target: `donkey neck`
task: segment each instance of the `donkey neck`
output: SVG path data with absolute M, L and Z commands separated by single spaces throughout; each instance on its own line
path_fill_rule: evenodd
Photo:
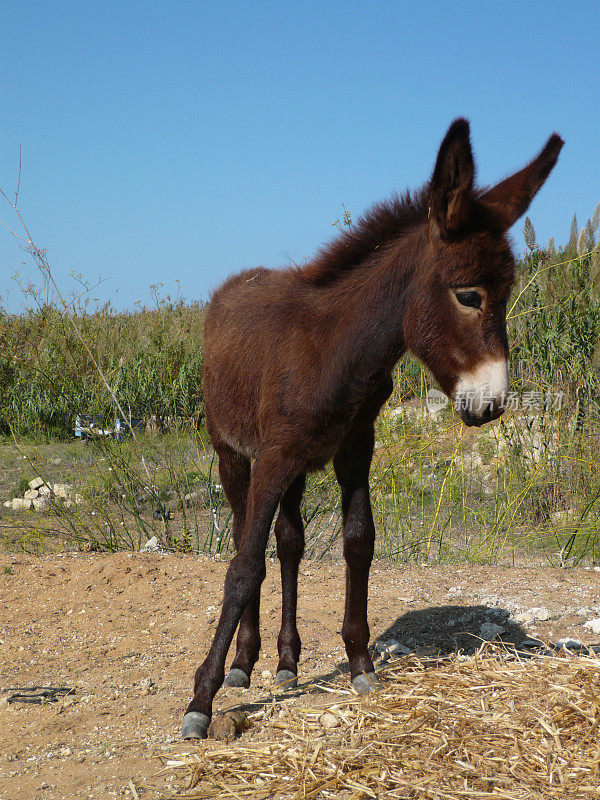
M 373 384 L 389 373 L 406 349 L 403 331 L 403 323 L 407 294 L 413 277 L 423 257 L 427 239 L 424 226 L 414 229 L 396 241 L 385 246 L 381 252 L 375 251 L 365 263 L 345 276 L 337 285 L 329 287 L 332 315 L 338 315 L 336 324 L 332 325 L 333 335 L 328 350 L 329 370 L 337 386 L 344 387 L 345 396 L 351 387 L 352 401 L 360 401 L 372 391 Z

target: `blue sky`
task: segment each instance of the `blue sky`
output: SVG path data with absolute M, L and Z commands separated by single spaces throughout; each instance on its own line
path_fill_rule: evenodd
M 573 211 L 583 225 L 600 200 L 600 4 L 598 0 L 527 2 L 295 2 L 35 2 L 3 3 L 0 25 L 2 76 L 0 83 L 0 186 L 14 195 L 22 146 L 20 209 L 37 243 L 46 249 L 57 281 L 66 293 L 72 286 L 71 271 L 105 281 L 91 296 L 111 299 L 118 308 L 132 308 L 136 300 L 151 303 L 149 285 L 163 283 L 162 294 L 180 292 L 187 300 L 202 299 L 229 273 L 258 264 L 274 267 L 305 259 L 334 234 L 331 222 L 341 215 L 343 202 L 355 218 L 373 202 L 406 187 L 417 187 L 430 177 L 439 143 L 453 117 L 469 116 L 480 183 L 488 184 L 506 176 L 534 156 L 554 129 L 567 141 L 557 167 L 529 210 L 540 240 L 566 241 Z M 30 259 L 4 229 L 0 231 L 0 291 L 15 311 L 22 301 L 11 277 L 20 268 L 24 279 L 37 279 Z M 2 201 L 0 218 L 11 225 L 17 224 L 9 206 Z M 521 220 L 512 230 L 517 250 L 522 250 Z

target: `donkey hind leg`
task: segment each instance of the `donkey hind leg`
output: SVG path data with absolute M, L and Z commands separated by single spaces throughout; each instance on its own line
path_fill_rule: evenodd
M 304 551 L 304 529 L 300 509 L 300 504 L 305 485 L 305 475 L 299 475 L 281 499 L 279 512 L 275 526 L 275 532 L 277 543 L 277 553 L 280 561 L 282 590 L 282 622 L 278 640 L 278 649 L 279 659 L 275 681 L 276 685 L 286 689 L 295 688 L 297 684 L 297 666 L 301 649 L 301 643 L 296 624 L 298 576 L 299 565 Z
M 265 551 L 271 524 L 278 504 L 289 483 L 288 466 L 267 457 L 259 457 L 255 461 L 251 471 L 243 533 L 238 552 L 231 561 L 225 578 L 224 597 L 220 618 L 208 655 L 195 674 L 194 696 L 183 718 L 182 733 L 183 738 L 205 738 L 212 713 L 212 702 L 224 679 L 225 660 L 234 634 L 245 608 L 258 594 L 266 573 L 265 560 Z
M 247 499 L 250 477 L 250 459 L 225 446 L 219 444 L 216 448 L 219 458 L 219 472 L 224 490 L 233 512 L 232 533 L 236 549 L 240 549 L 243 533 Z M 244 610 L 239 625 L 235 658 L 229 673 L 224 682 L 226 686 L 240 686 L 245 688 L 249 686 L 251 672 L 259 654 L 261 643 L 259 624 L 260 592 L 250 602 Z
M 373 663 L 367 649 L 370 635 L 367 619 L 368 581 L 374 549 L 375 531 L 370 502 L 368 478 L 374 443 L 374 426 L 370 423 L 359 430 L 355 430 L 345 439 L 334 460 L 336 476 L 341 487 L 343 520 L 343 544 L 346 563 L 346 600 L 342 634 L 349 662 L 353 686 L 360 693 L 370 692 L 377 687 Z

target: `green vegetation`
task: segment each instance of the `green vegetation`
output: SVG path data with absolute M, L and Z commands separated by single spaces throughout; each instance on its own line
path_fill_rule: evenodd
M 465 428 L 450 406 L 431 416 L 425 405 L 431 378 L 410 354 L 398 365 L 395 393 L 377 422 L 377 445 L 371 476 L 373 506 L 378 532 L 378 556 L 398 561 L 506 563 L 600 564 L 600 424 L 598 359 L 600 355 L 600 206 L 580 232 L 575 219 L 567 245 L 557 249 L 552 241 L 540 249 L 530 220 L 525 220 L 526 253 L 518 265 L 518 280 L 510 305 L 511 381 L 519 407 L 493 424 L 477 430 Z M 155 292 L 155 307 L 122 314 L 107 306 L 90 312 L 85 306 L 48 303 L 17 316 L 0 309 L 0 471 L 0 500 L 22 496 L 31 477 L 73 485 L 85 501 L 76 507 L 54 497 L 45 513 L 4 511 L 1 543 L 6 549 L 23 548 L 35 552 L 72 545 L 86 550 L 138 548 L 154 534 L 166 546 L 183 551 L 203 551 L 226 555 L 231 551 L 231 514 L 220 487 L 216 460 L 202 424 L 203 410 L 201 383 L 203 306 L 160 300 Z M 307 530 L 307 556 L 320 558 L 340 554 L 339 496 L 332 468 L 309 477 L 303 509 Z M 161 436 L 147 433 L 121 442 L 103 438 L 85 445 L 72 439 L 74 418 L 78 412 L 119 416 L 112 394 L 127 413 L 156 419 Z M 33 300 L 37 293 L 28 287 L 25 294 Z
M 203 410 L 201 390 L 203 306 L 167 302 L 158 302 L 155 309 L 143 308 L 133 313 L 116 312 L 109 304 L 89 314 L 85 309 L 67 310 L 48 304 L 19 315 L 10 314 L 0 307 L 0 434 L 44 438 L 63 438 L 72 436 L 75 416 L 79 413 L 100 414 L 113 419 L 119 415 L 97 369 L 99 365 L 126 414 L 145 418 L 156 417 L 159 427 L 172 419 L 198 420 Z M 72 319 L 89 347 L 94 361 L 83 347 L 73 327 Z

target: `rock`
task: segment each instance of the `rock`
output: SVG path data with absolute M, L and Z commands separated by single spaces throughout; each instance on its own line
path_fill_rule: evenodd
M 375 652 L 380 656 L 381 660 L 385 662 L 390 659 L 391 653 L 391 649 L 392 645 L 396 644 L 397 646 L 398 642 L 394 640 L 387 640 L 389 641 L 375 642 Z
M 480 604 L 489 608 L 500 608 L 502 605 L 502 600 L 499 596 L 495 595 L 485 596 L 480 599 Z
M 42 478 L 38 476 L 30 480 L 28 484 L 31 490 L 36 490 L 43 486 L 45 482 Z
M 160 545 L 158 538 L 154 536 L 145 543 L 145 544 L 140 550 L 141 553 L 157 553 L 164 552 Z
M 12 507 L 14 511 L 18 511 L 27 510 L 31 509 L 32 505 L 32 500 L 28 499 L 18 498 L 14 498 L 12 501 Z
M 48 505 L 48 497 L 38 497 L 32 500 L 34 510 L 38 511 L 42 511 L 46 509 Z
M 140 682 L 140 696 L 146 696 L 150 694 L 155 690 L 156 686 L 154 682 L 151 678 L 143 678 Z
M 527 612 L 522 612 L 514 615 L 514 621 L 522 625 L 527 625 L 531 624 L 534 620 L 533 615 Z
M 150 539 L 149 539 L 141 549 L 140 552 L 155 552 L 158 550 L 159 546 L 158 540 L 156 536 L 154 536 Z
M 600 634 L 600 618 L 595 618 L 597 619 L 590 620 L 584 623 L 584 628 L 588 628 L 595 634 Z
M 490 642 L 494 640 L 501 634 L 505 632 L 505 628 L 492 622 L 487 621 L 482 624 L 480 631 L 481 638 L 485 640 Z
M 583 643 L 580 640 L 571 638 L 561 638 L 555 643 L 555 647 L 559 650 L 565 649 L 566 650 L 578 650 L 583 647 Z
M 546 608 L 542 607 L 535 607 L 523 612 L 515 615 L 514 618 L 516 622 L 520 623 L 529 624 L 534 621 L 548 621 L 551 617 L 550 611 Z
M 210 494 L 207 486 L 202 486 L 204 487 L 186 494 L 184 497 L 184 504 L 188 507 L 206 507 L 210 505 Z
M 380 656 L 382 663 L 388 660 L 393 656 L 399 657 L 397 656 L 408 655 L 414 651 L 394 639 L 393 639 L 382 641 L 375 642 L 375 652 Z
M 69 498 L 73 487 L 67 484 L 61 484 L 55 483 L 53 486 L 53 491 L 56 496 L 65 499 Z
M 330 712 L 326 712 L 319 717 L 319 722 L 323 728 L 329 730 L 340 726 L 340 720 L 337 716 Z
M 13 505 L 11 500 L 6 500 L 8 501 L 4 501 L 3 506 L 6 508 L 11 508 L 12 510 Z
M 39 494 L 37 490 L 38 489 L 30 489 L 24 493 L 24 499 L 33 500 L 38 498 Z
M 532 613 L 536 621 L 547 621 L 551 619 L 551 615 L 550 611 L 546 608 L 542 607 L 538 607 L 530 609 L 530 613 Z
M 44 484 L 38 488 L 39 496 L 48 497 L 52 494 L 52 491 L 49 486 L 48 486 Z
M 75 493 L 74 498 L 73 498 L 76 505 L 80 505 L 84 503 L 83 497 L 80 493 Z

